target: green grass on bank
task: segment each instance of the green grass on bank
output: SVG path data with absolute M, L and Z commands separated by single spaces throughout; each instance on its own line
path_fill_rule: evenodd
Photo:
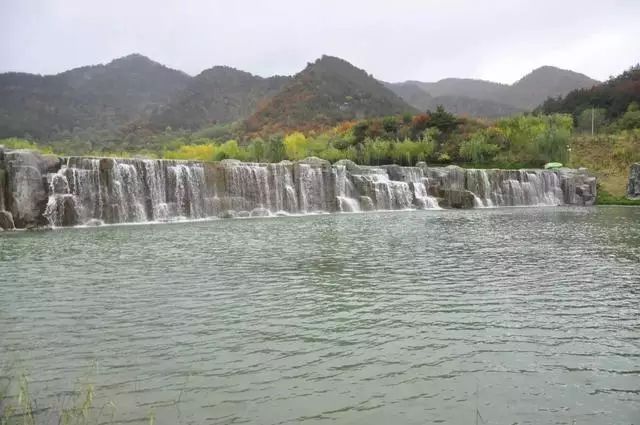
M 615 205 L 636 206 L 640 206 L 640 199 L 633 200 L 629 199 L 624 196 L 619 196 L 613 195 L 605 190 L 599 186 L 597 194 L 597 205 Z

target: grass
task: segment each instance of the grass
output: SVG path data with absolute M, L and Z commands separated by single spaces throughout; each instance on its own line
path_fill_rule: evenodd
M 104 412 L 106 407 L 112 407 L 111 420 L 116 412 L 113 403 L 108 403 L 96 412 L 93 405 L 94 397 L 94 387 L 90 384 L 85 385 L 83 389 L 74 393 L 75 395 L 66 406 L 62 405 L 58 409 L 38 406 L 37 402 L 31 396 L 27 375 L 21 374 L 17 380 L 17 393 L 12 395 L 13 380 L 5 377 L 6 383 L 0 390 L 0 425 L 12 425 L 16 424 L 27 425 L 52 424 L 65 425 L 87 425 L 104 422 L 105 418 Z
M 95 405 L 95 390 L 89 375 L 84 378 L 76 384 L 76 388 L 55 405 L 44 405 L 37 402 L 30 389 L 28 376 L 25 372 L 19 374 L 13 364 L 6 364 L 0 368 L 0 425 L 87 425 L 108 424 L 116 422 L 117 407 L 113 401 L 108 401 L 102 405 Z M 180 419 L 180 406 L 182 396 L 189 379 L 188 377 L 174 403 Z M 156 415 L 153 409 L 144 416 L 149 425 L 155 425 Z M 94 363 L 93 367 L 87 372 L 91 375 L 96 372 L 98 366 Z
M 23 139 L 15 138 L 7 138 L 5 139 L 0 139 L 0 146 L 3 146 L 8 149 L 26 149 L 36 151 L 40 153 L 49 154 L 53 153 L 50 147 L 44 147 L 32 142 Z
M 572 149 L 570 167 L 585 167 L 597 177 L 599 184 L 599 191 L 603 191 L 602 196 L 598 195 L 598 203 L 604 205 L 614 203 L 628 205 L 637 205 L 633 204 L 627 204 L 625 198 L 630 166 L 636 162 L 640 162 L 640 136 L 635 132 L 590 136 L 577 136 L 573 138 L 571 145 Z
M 624 196 L 619 196 L 613 195 L 601 187 L 599 187 L 597 194 L 597 205 L 617 205 L 636 206 L 640 206 L 640 199 L 634 199 L 636 200 L 629 199 Z

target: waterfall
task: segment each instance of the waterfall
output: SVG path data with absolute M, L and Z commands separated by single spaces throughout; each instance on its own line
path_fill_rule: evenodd
M 471 191 L 474 195 L 474 206 L 479 208 L 486 207 L 494 207 L 494 202 L 492 199 L 492 189 L 488 174 L 486 170 L 478 169 L 468 169 L 465 176 L 467 189 Z
M 322 169 L 314 168 L 307 164 L 300 164 L 298 168 L 299 194 L 300 204 L 300 211 L 304 213 L 311 212 L 317 212 L 325 210 L 325 191 L 323 174 Z
M 296 213 L 299 209 L 297 193 L 294 182 L 292 163 L 288 162 L 281 162 L 283 163 L 271 164 L 268 165 L 269 175 L 269 183 L 271 190 L 271 208 L 274 213 Z
M 219 163 L 203 163 L 189 161 L 69 157 L 57 172 L 48 175 L 49 200 L 44 214 L 53 226 L 65 226 L 90 223 L 120 223 L 193 219 L 212 217 L 259 216 L 281 214 L 304 214 L 326 212 L 354 212 L 376 210 L 424 209 L 554 205 L 592 203 L 595 192 L 595 178 L 573 170 L 500 170 L 464 169 L 455 166 L 431 167 L 421 163 L 414 167 L 388 166 L 359 166 L 346 159 L 334 164 L 315 158 L 297 162 L 284 161 L 276 164 L 246 163 L 235 160 L 226 160 Z
M 70 157 L 58 172 L 49 176 L 49 201 L 44 214 L 52 225 L 57 226 L 83 224 L 90 222 L 127 223 L 168 220 L 182 218 L 202 218 L 207 216 L 204 195 L 206 187 L 203 164 L 194 163 L 180 163 L 173 161 Z
M 339 164 L 341 165 L 335 165 L 332 169 L 335 182 L 335 189 L 338 207 L 338 211 L 343 212 L 357 212 L 361 211 L 358 195 L 353 183 L 349 177 L 348 172 L 345 165 Z

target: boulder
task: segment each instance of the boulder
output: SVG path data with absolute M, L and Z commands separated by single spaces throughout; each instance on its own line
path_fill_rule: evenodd
M 44 214 L 46 216 L 49 223 L 54 226 L 74 226 L 80 224 L 80 216 L 74 195 L 69 194 L 57 194 L 52 195 L 52 199 L 49 203 Z
M 636 163 L 631 166 L 630 170 L 629 179 L 627 190 L 627 197 L 631 199 L 640 199 L 640 163 Z
M 595 204 L 597 192 L 597 184 L 596 177 L 589 173 L 587 169 L 583 168 L 577 169 L 562 168 L 554 171 L 559 176 L 561 186 L 563 193 L 564 203 L 568 205 L 591 206 Z
M 0 211 L 0 229 L 5 230 L 11 230 L 15 229 L 14 221 L 12 216 L 10 212 L 6 211 Z
M 253 209 L 250 214 L 251 217 L 265 217 L 270 216 L 270 212 L 268 209 L 259 207 Z
M 237 217 L 237 215 L 236 211 L 232 210 L 225 210 L 219 214 L 219 218 L 233 218 Z
M 439 188 L 436 196 L 438 197 L 438 205 L 443 208 L 466 209 L 470 209 L 474 207 L 475 203 L 475 198 L 473 193 L 467 190 L 447 189 Z
M 58 174 L 51 174 L 51 188 L 53 189 L 53 193 L 58 194 L 65 194 L 70 193 L 69 186 L 67 179 L 65 176 Z
M 50 155 L 42 155 L 36 152 L 25 150 L 5 151 L 4 162 L 7 174 L 6 178 L 5 209 L 12 214 L 16 227 L 22 228 L 47 225 L 47 220 L 43 214 L 46 208 L 48 200 L 47 173 L 57 172 L 60 162 L 57 157 Z
M 362 211 L 372 211 L 375 209 L 371 197 L 367 196 L 360 196 L 359 199 L 360 207 Z

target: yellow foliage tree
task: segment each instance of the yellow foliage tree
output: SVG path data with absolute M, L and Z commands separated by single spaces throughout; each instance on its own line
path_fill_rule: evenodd
M 288 159 L 293 160 L 299 160 L 304 158 L 307 156 L 308 146 L 308 142 L 304 134 L 299 132 L 295 132 L 286 136 L 284 140 L 285 152 Z

